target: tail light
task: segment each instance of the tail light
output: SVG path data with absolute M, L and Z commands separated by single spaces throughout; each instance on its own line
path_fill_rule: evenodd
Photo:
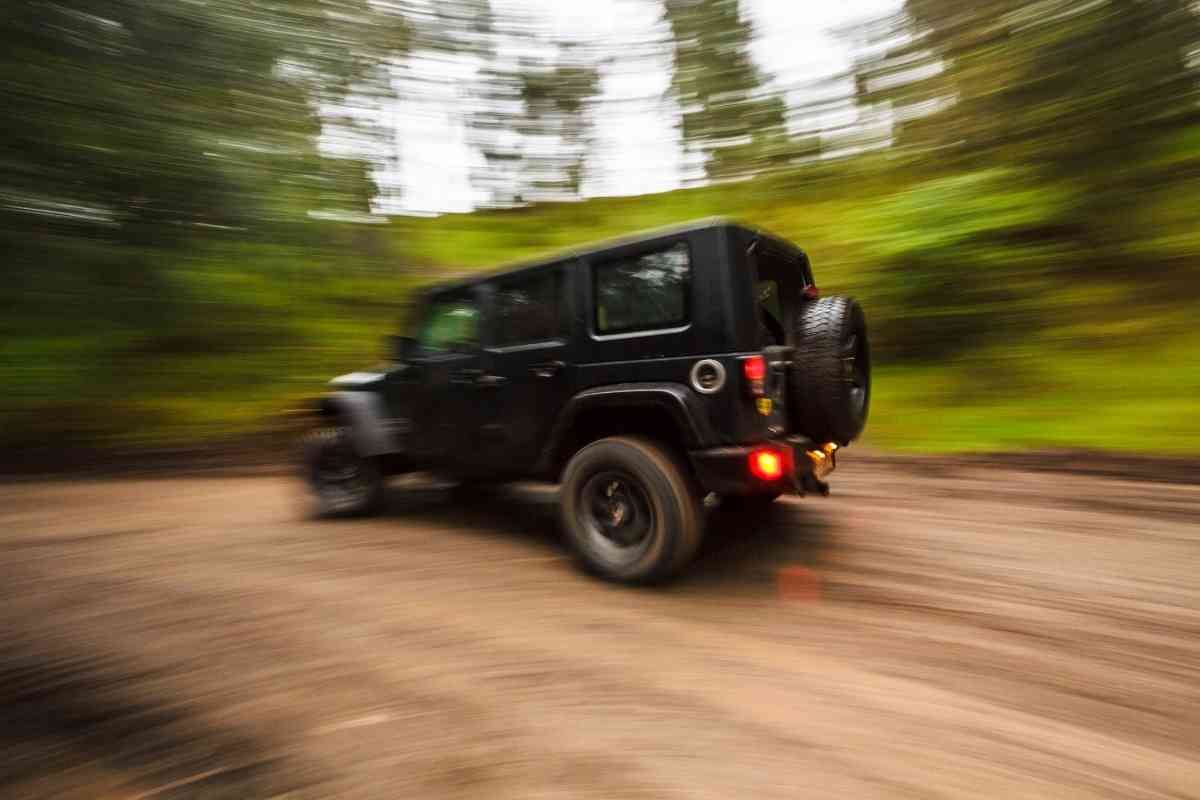
M 765 395 L 766 360 L 762 355 L 753 355 L 742 360 L 743 372 L 748 389 L 753 396 L 757 397 Z
M 751 451 L 749 458 L 749 469 L 753 475 L 763 481 L 772 482 L 778 480 L 783 477 L 785 469 L 784 459 L 781 453 L 773 449 L 762 448 Z

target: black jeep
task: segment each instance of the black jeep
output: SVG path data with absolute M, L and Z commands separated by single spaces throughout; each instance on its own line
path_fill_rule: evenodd
M 668 231 L 659 231 L 431 289 L 422 295 L 414 338 L 395 337 L 391 362 L 377 370 L 338 377 L 318 408 L 325 421 L 307 449 L 307 473 L 324 514 L 361 514 L 379 506 L 386 476 L 416 470 L 440 473 L 462 482 L 541 479 L 561 482 L 561 518 L 567 538 L 585 566 L 612 580 L 642 582 L 665 578 L 686 565 L 701 544 L 706 510 L 718 498 L 722 506 L 749 510 L 763 507 L 784 492 L 825 494 L 836 451 L 859 436 L 867 417 L 870 389 L 869 352 L 863 313 L 854 299 L 819 296 L 806 253 L 777 237 L 725 221 L 707 221 Z

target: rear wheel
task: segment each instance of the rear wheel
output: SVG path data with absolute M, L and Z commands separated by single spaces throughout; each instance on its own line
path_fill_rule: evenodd
M 384 484 L 383 476 L 375 459 L 365 458 L 358 453 L 348 429 L 344 427 L 329 427 L 314 432 L 306 441 L 306 464 L 307 476 L 316 498 L 320 516 L 342 517 L 368 514 L 378 510 L 382 503 Z
M 588 569 L 610 580 L 631 583 L 644 583 L 668 578 L 688 563 L 698 550 L 703 534 L 703 517 L 699 493 L 685 467 L 672 454 L 651 440 L 614 436 L 594 442 L 578 452 L 568 464 L 564 474 L 560 511 L 566 536 L 578 557 Z
M 850 298 L 834 296 L 806 303 L 798 315 L 792 343 L 795 349 L 792 366 L 789 373 L 792 428 L 818 442 L 834 442 L 844 445 L 858 437 L 866 423 L 870 398 L 870 354 L 864 314 L 857 302 Z

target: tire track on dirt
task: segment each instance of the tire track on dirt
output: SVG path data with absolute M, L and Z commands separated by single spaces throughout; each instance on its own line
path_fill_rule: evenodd
M 784 504 L 765 528 L 718 539 L 692 575 L 664 591 L 630 591 L 579 577 L 565 562 L 546 495 L 493 495 L 463 506 L 400 491 L 383 519 L 321 524 L 297 517 L 294 485 L 275 479 L 169 481 L 21 487 L 24 498 L 0 523 L 16 522 L 1 572 L 9 593 L 0 621 L 38 642 L 120 662 L 126 690 L 189 713 L 199 745 L 216 730 L 231 731 L 308 796 L 549 797 L 1192 797 L 1200 783 L 1196 722 L 1187 718 L 1199 687 L 1193 585 L 1200 536 L 1176 514 L 1191 501 L 1172 490 L 1172 513 L 1149 520 L 1083 506 L 1112 487 L 1094 478 L 1048 487 L 1021 474 L 992 474 L 998 503 L 978 475 L 930 478 L 877 469 L 851 475 L 841 505 Z M 797 559 L 833 579 L 822 604 L 787 607 L 774 599 L 772 568 Z M 1137 502 L 1153 504 L 1154 488 L 1141 487 Z

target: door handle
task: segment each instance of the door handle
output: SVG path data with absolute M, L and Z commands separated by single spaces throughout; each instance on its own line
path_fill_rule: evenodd
M 529 369 L 530 373 L 536 377 L 545 378 L 550 378 L 554 376 L 566 366 L 564 362 L 556 360 L 532 365 Z
M 485 373 L 479 375 L 475 381 L 476 385 L 486 388 L 497 387 L 507 383 L 508 379 L 503 376 Z
M 450 383 L 458 385 L 468 385 L 482 387 L 496 387 L 506 383 L 508 379 L 503 376 L 488 373 L 481 369 L 461 369 L 450 374 Z

